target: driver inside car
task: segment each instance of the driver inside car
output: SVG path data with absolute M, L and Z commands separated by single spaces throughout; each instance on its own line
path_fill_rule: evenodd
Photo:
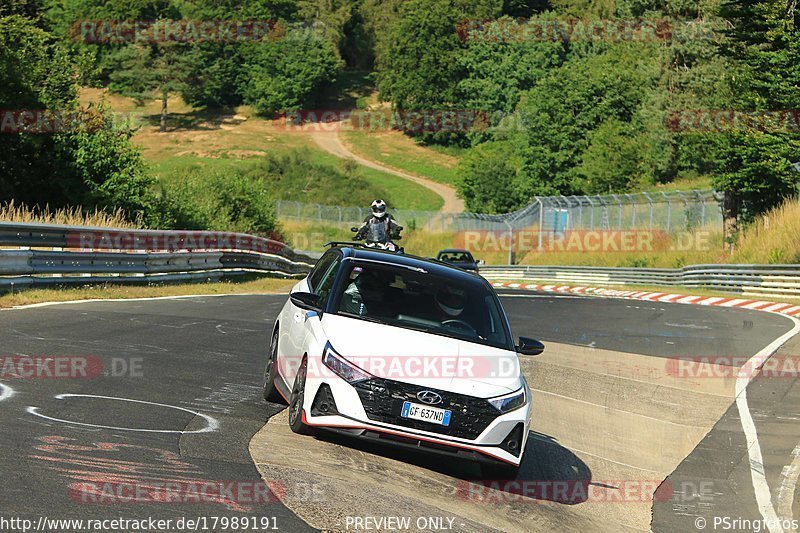
M 448 285 L 438 290 L 434 296 L 435 308 L 438 313 L 437 320 L 445 327 L 454 329 L 483 339 L 483 336 L 474 325 L 475 323 L 474 316 L 467 316 L 465 309 L 467 308 L 468 294 L 464 289 Z
M 388 316 L 390 308 L 386 301 L 387 285 L 375 271 L 365 271 L 360 267 L 355 267 L 351 273 L 351 279 L 350 283 L 343 293 L 340 310 L 346 313 L 361 316 Z

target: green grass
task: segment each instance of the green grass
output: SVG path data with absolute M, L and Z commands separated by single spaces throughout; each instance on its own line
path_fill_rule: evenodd
M 393 175 L 367 167 L 358 166 L 358 175 L 378 189 L 384 191 L 389 203 L 393 209 L 405 209 L 439 211 L 443 204 L 442 198 L 425 187 Z M 340 165 L 342 160 L 333 155 L 321 150 L 310 150 L 311 158 L 314 162 L 331 166 Z M 329 201 L 320 201 L 316 203 L 332 205 Z M 345 203 L 340 205 L 353 205 Z M 376 197 L 381 197 L 379 193 Z
M 455 185 L 457 178 L 456 170 L 457 159 L 450 155 L 431 150 L 418 144 L 412 139 L 398 132 L 371 132 L 364 129 L 354 131 L 345 131 L 341 133 L 342 138 L 355 153 L 367 159 L 378 162 L 386 166 L 412 174 L 428 178 L 435 181 L 449 185 Z
M 187 171 L 200 169 L 205 173 L 239 170 L 247 172 L 255 168 L 266 154 L 282 156 L 299 149 L 306 152 L 311 162 L 331 167 L 332 175 L 341 170 L 345 161 L 318 148 L 311 134 L 284 129 L 280 122 L 257 117 L 249 107 L 241 106 L 234 110 L 200 110 L 191 108 L 176 97 L 170 97 L 170 114 L 167 133 L 158 132 L 159 101 L 154 100 L 141 107 L 135 106 L 132 100 L 100 90 L 84 89 L 82 96 L 83 102 L 95 102 L 104 97 L 114 112 L 137 114 L 140 126 L 132 141 L 141 148 L 144 159 L 158 179 L 165 183 L 180 179 Z M 443 203 L 439 196 L 420 185 L 390 174 L 356 164 L 355 176 L 361 180 L 356 191 L 347 188 L 345 184 L 331 183 L 329 187 L 316 187 L 322 191 L 336 190 L 336 195 L 304 195 L 294 187 L 293 182 L 269 183 L 270 192 L 275 198 L 299 200 L 304 202 L 337 205 L 364 205 L 364 198 L 376 199 L 384 196 L 396 209 L 439 210 Z M 350 105 L 369 91 L 369 85 L 364 73 L 347 72 L 340 82 L 338 94 L 341 101 L 326 103 L 330 107 L 337 105 Z
M 450 146 L 434 144 L 429 144 L 424 147 L 437 153 L 456 158 L 456 159 L 460 158 L 468 152 L 469 148 L 458 146 Z

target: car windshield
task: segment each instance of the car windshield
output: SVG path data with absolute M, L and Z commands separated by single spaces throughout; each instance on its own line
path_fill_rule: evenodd
M 479 280 L 453 278 L 405 268 L 380 265 L 355 263 L 349 266 L 345 280 L 334 304 L 336 313 L 347 316 L 459 339 L 504 349 L 512 349 L 502 309 L 492 291 Z
M 462 262 L 472 262 L 473 259 L 470 253 L 466 252 L 444 252 L 440 254 L 439 259 L 443 261 Z

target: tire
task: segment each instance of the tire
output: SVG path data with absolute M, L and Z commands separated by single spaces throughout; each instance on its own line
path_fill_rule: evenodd
M 286 405 L 287 403 L 283 396 L 279 392 L 275 384 L 276 379 L 279 379 L 277 373 L 277 358 L 279 331 L 278 326 L 273 333 L 270 346 L 268 359 L 264 375 L 263 396 L 266 401 Z
M 315 428 L 309 426 L 303 422 L 302 418 L 304 393 L 307 373 L 307 359 L 304 358 L 298 371 L 291 393 L 289 405 L 289 425 L 291 430 L 295 433 L 303 435 L 314 435 L 316 432 Z

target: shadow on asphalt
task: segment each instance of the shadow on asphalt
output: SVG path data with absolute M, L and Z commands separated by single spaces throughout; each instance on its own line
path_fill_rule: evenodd
M 547 501 L 570 505 L 580 504 L 586 501 L 592 485 L 592 473 L 589 467 L 571 451 L 557 442 L 553 437 L 533 431 L 529 432 L 524 459 L 515 478 L 502 477 L 492 473 L 491 466 L 482 468 L 478 462 L 445 457 L 437 454 L 410 451 L 390 444 L 364 440 L 337 433 L 322 431 L 315 438 L 366 453 L 399 461 L 446 475 L 461 480 L 455 484 L 458 493 L 475 492 L 475 487 L 483 487 L 518 497 L 541 501 Z

